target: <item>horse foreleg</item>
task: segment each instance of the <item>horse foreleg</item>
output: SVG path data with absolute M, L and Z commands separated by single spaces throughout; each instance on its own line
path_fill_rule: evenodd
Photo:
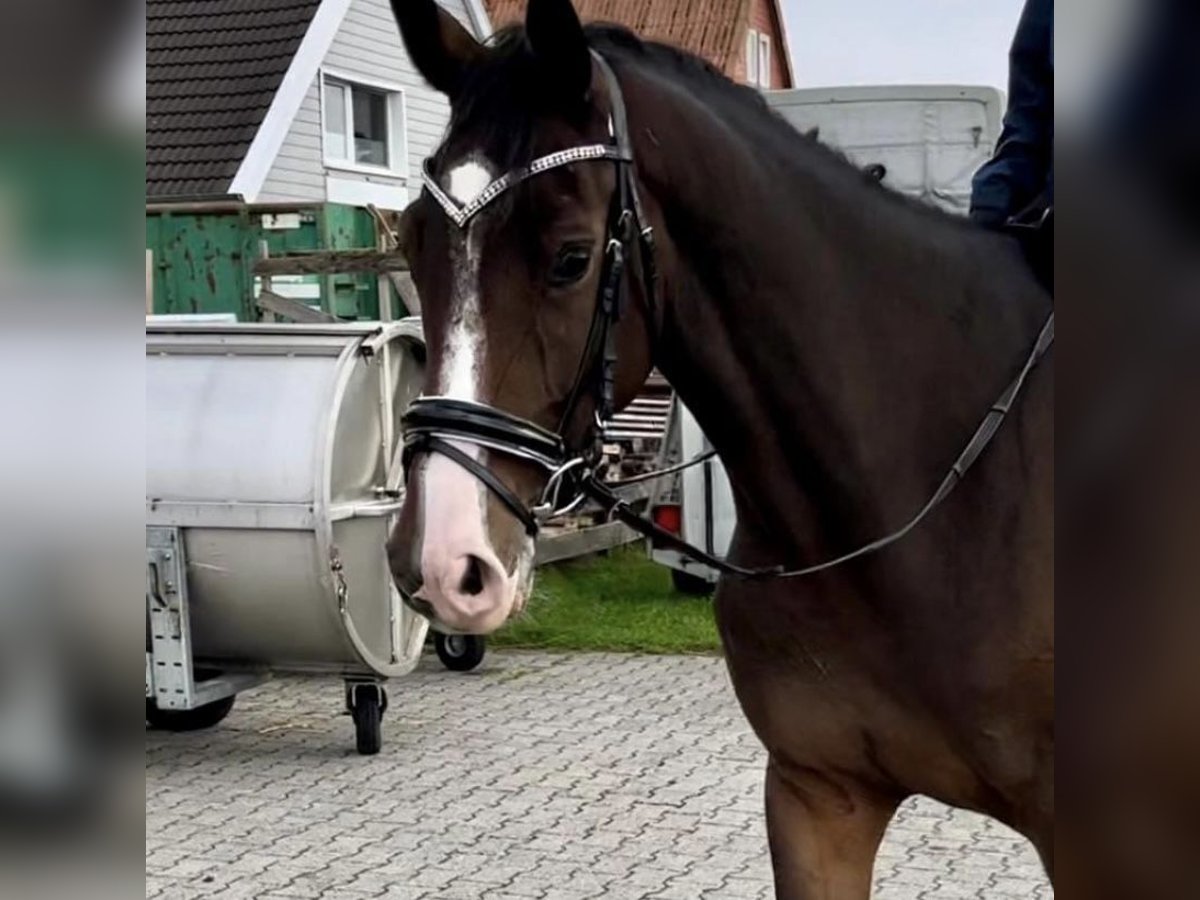
M 773 759 L 768 763 L 765 786 L 767 825 L 777 900 L 868 900 L 871 890 L 873 864 L 881 839 L 900 799 L 883 796 L 865 787 L 811 770 L 788 767 Z

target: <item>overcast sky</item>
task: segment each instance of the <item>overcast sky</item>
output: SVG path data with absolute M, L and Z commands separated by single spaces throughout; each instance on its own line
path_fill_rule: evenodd
M 1007 89 L 1007 54 L 1023 0 L 781 0 L 785 13 L 797 87 L 863 84 L 924 84 L 937 83 L 987 85 Z

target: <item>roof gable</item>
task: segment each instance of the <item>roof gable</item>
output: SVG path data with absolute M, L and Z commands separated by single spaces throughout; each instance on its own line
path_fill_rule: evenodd
M 645 39 L 674 45 L 703 58 L 728 75 L 732 75 L 740 56 L 749 19 L 750 0 L 574 0 L 575 8 L 583 22 L 608 22 L 623 25 Z M 487 0 L 488 11 L 496 27 L 523 20 L 527 0 Z M 768 0 L 781 27 L 780 41 L 786 48 L 786 39 L 782 34 L 782 19 L 777 0 Z
M 319 6 L 321 0 L 147 0 L 146 181 L 148 198 L 226 193 Z
M 780 51 L 778 60 L 782 63 L 785 79 L 785 83 L 773 86 L 777 88 L 792 88 L 794 84 L 794 73 L 792 64 L 790 43 L 788 37 L 785 16 L 780 0 L 764 0 L 768 10 Z

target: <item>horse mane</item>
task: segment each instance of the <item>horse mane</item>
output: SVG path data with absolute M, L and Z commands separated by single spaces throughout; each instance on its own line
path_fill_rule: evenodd
M 606 23 L 590 23 L 584 29 L 589 45 L 619 66 L 623 63 L 638 66 L 647 72 L 686 87 L 689 94 L 700 99 L 722 121 L 751 136 L 756 146 L 788 158 L 801 159 L 819 167 L 825 176 L 864 191 L 896 207 L 925 218 L 972 231 L 979 230 L 969 220 L 887 186 L 870 173 L 852 162 L 843 152 L 820 141 L 815 134 L 801 132 L 769 106 L 759 89 L 735 82 L 703 58 L 674 46 L 641 38 L 623 26 Z M 514 24 L 498 30 L 488 40 L 485 58 L 468 73 L 463 91 L 452 107 L 450 134 L 470 123 L 470 133 L 490 159 L 506 170 L 530 163 L 534 118 L 538 112 L 549 109 L 557 100 L 546 91 L 544 77 L 526 39 L 524 25 Z

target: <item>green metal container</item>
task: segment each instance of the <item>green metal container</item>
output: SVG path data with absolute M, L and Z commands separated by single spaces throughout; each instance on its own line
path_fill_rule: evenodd
M 262 282 L 253 273 L 254 261 L 261 256 L 264 241 L 268 256 L 275 257 L 326 250 L 377 248 L 376 222 L 367 209 L 335 204 L 290 204 L 248 205 L 228 200 L 206 202 L 154 203 L 147 205 L 146 242 L 153 279 L 153 313 L 162 314 L 235 313 L 239 321 L 254 322 L 263 318 L 255 303 Z M 319 276 L 275 276 L 270 286 L 274 292 L 298 299 L 344 319 L 379 319 L 379 279 L 374 273 Z M 405 314 L 403 304 L 393 292 L 393 309 L 397 317 Z

